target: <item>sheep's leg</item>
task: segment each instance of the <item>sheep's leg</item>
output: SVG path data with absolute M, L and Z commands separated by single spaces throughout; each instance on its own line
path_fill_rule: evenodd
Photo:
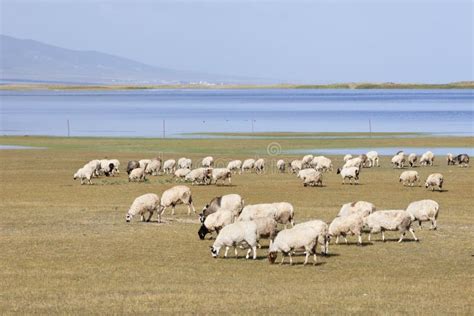
M 281 266 L 284 262 L 285 258 L 285 256 L 283 252 L 282 251 L 282 259 L 280 263 Z
M 261 245 L 258 241 L 257 243 L 257 247 L 260 249 L 261 249 Z
M 418 241 L 418 239 L 414 233 L 414 231 L 410 226 L 409 230 L 413 237 L 415 241 Z
M 306 253 L 305 260 L 303 264 L 304 265 L 306 265 L 308 261 L 310 254 L 310 252 L 307 248 Z
M 314 252 L 313 257 L 314 265 L 318 264 L 317 263 L 317 257 L 316 252 Z
M 403 241 L 405 234 L 405 233 L 404 231 L 401 235 L 399 240 L 398 243 L 401 243 Z
M 234 247 L 234 253 L 236 258 L 238 258 L 238 248 L 236 244 Z
M 146 222 L 150 222 L 151 218 L 152 218 L 153 212 L 149 212 L 149 215 L 146 221 Z
M 293 265 L 293 263 L 291 251 L 290 250 L 289 255 L 290 265 Z
M 175 215 L 175 205 L 172 205 L 172 210 L 171 215 Z
M 224 257 L 227 258 L 227 256 L 229 248 L 230 247 L 226 246 L 225 253 L 224 252 Z
M 188 214 L 189 216 L 192 208 L 192 210 L 195 215 L 196 211 L 195 208 L 192 202 L 188 205 Z
M 358 244 L 361 245 L 362 245 L 362 237 L 360 233 L 358 236 Z
M 253 253 L 253 260 L 256 260 L 257 258 L 257 250 L 256 246 L 254 246 L 252 247 Z
M 346 244 L 348 244 L 348 241 L 345 235 L 342 235 L 342 236 L 344 239 Z
M 432 230 L 436 230 L 437 229 L 437 225 L 436 220 L 434 217 L 431 221 L 432 223 L 431 228 Z
M 145 217 L 143 215 L 142 213 L 140 217 L 142 222 L 146 221 L 145 220 Z
M 381 232 L 382 236 L 382 241 L 385 242 L 385 237 L 383 229 Z
M 339 240 L 339 236 L 340 235 L 336 236 L 336 240 L 335 243 L 338 244 Z
M 368 238 L 369 243 L 371 240 L 371 233 L 369 233 Z
M 249 248 L 246 254 L 246 259 L 249 259 L 250 255 L 250 253 L 253 251 L 251 250 L 253 249 Z

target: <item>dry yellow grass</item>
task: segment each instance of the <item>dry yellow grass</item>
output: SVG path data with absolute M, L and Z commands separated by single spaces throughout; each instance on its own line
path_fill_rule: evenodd
M 338 175 L 333 172 L 325 176 L 323 188 L 306 188 L 292 175 L 269 172 L 261 176 L 250 174 L 235 176 L 232 187 L 220 186 L 192 187 L 195 203 L 198 210 L 212 197 L 233 192 L 241 194 L 247 202 L 288 201 L 294 204 L 297 221 L 316 218 L 331 221 L 342 203 L 360 199 L 371 201 L 381 208 L 405 208 L 410 201 L 427 198 L 435 199 L 440 203 L 439 230 L 433 231 L 415 229 L 422 242 L 379 242 L 378 238 L 362 247 L 351 245 L 331 245 L 331 257 L 319 257 L 320 265 L 302 267 L 303 257 L 296 258 L 297 266 L 268 265 L 265 249 L 259 250 L 257 262 L 241 259 L 212 259 L 209 250 L 212 240 L 199 241 L 197 234 L 199 226 L 196 216 L 186 217 L 186 207 L 178 207 L 176 217 L 165 214 L 165 224 L 137 222 L 125 223 L 125 213 L 134 198 L 147 192 L 160 193 L 174 185 L 168 177 L 151 177 L 147 183 L 128 183 L 123 168 L 127 160 L 151 157 L 163 150 L 165 158 L 186 155 L 196 160 L 210 153 L 226 162 L 231 158 L 245 158 L 259 153 L 270 161 L 282 158 L 265 156 L 267 140 L 140 140 L 35 138 L 0 138 L 0 143 L 30 144 L 50 148 L 45 150 L 16 150 L 0 151 L 0 213 L 0 313 L 82 314 L 153 313 L 265 313 L 307 314 L 311 313 L 442 314 L 473 314 L 473 233 L 472 198 L 474 191 L 474 170 L 445 165 L 444 157 L 438 157 L 434 167 L 416 168 L 423 178 L 437 170 L 445 175 L 445 193 L 431 192 L 419 187 L 412 188 L 402 187 L 398 182 L 399 170 L 390 169 L 388 156 L 381 159 L 382 167 L 362 170 L 360 186 L 342 186 Z M 71 175 L 89 159 L 106 157 L 121 159 L 123 172 L 119 177 L 95 179 L 93 186 L 81 186 Z M 285 148 L 328 146 L 318 140 L 280 140 Z M 356 140 L 343 140 L 345 146 L 353 147 L 363 143 L 375 146 L 397 144 L 406 140 Z M 415 145 L 444 143 L 438 139 L 415 139 Z M 395 240 L 399 234 L 387 233 L 388 238 Z M 465 138 L 465 146 L 472 144 L 472 138 Z M 453 146 L 459 146 L 460 139 L 453 139 Z M 338 166 L 342 157 L 332 157 Z

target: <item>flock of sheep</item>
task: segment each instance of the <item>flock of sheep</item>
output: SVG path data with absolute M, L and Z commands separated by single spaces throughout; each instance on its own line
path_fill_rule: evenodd
M 292 255 L 299 251 L 304 251 L 306 265 L 311 255 L 316 264 L 316 248 L 319 244 L 322 254 L 328 255 L 330 240 L 334 238 L 337 245 L 341 236 L 347 244 L 346 236 L 351 235 L 357 236 L 358 244 L 362 245 L 362 233 L 367 232 L 369 242 L 373 233 L 381 233 L 385 242 L 385 231 L 400 231 L 400 243 L 408 231 L 418 241 L 411 225 L 417 221 L 421 227 L 423 221 L 431 221 L 431 229 L 436 229 L 439 210 L 439 204 L 432 200 L 414 201 L 406 209 L 394 210 L 377 210 L 372 203 L 361 201 L 344 204 L 335 218 L 329 225 L 325 222 L 317 219 L 295 224 L 295 214 L 293 206 L 286 202 L 246 205 L 239 194 L 230 194 L 213 198 L 200 213 L 201 226 L 198 232 L 199 239 L 204 240 L 207 235 L 215 232 L 217 236 L 211 248 L 212 257 L 218 257 L 221 249 L 225 248 L 224 258 L 228 256 L 228 250 L 233 246 L 236 257 L 240 248 L 247 248 L 246 258 L 256 259 L 261 238 L 269 238 L 270 244 L 267 255 L 270 262 L 274 264 L 278 253 L 282 253 L 282 264 L 287 255 L 292 265 Z M 233 174 L 254 171 L 258 174 L 265 173 L 265 159 L 232 160 L 225 168 L 213 168 L 214 161 L 213 157 L 205 157 L 198 168 L 192 169 L 192 159 L 166 160 L 163 164 L 160 158 L 128 161 L 126 170 L 130 181 L 143 181 L 147 175 L 173 174 L 175 178 L 195 184 L 206 185 L 226 180 L 230 183 Z M 159 196 L 153 193 L 145 194 L 136 198 L 126 214 L 126 221 L 130 222 L 134 216 L 140 216 L 142 221 L 150 221 L 154 213 L 157 213 L 159 223 L 165 210 L 171 206 L 173 216 L 177 205 L 187 205 L 189 214 L 196 213 L 190 188 L 184 185 L 177 185 L 165 191 Z M 333 169 L 332 161 L 328 157 L 307 155 L 300 160 L 294 160 L 288 163 L 280 159 L 276 165 L 279 172 L 286 172 L 287 168 L 301 179 L 305 186 L 313 186 L 322 185 L 322 174 Z M 361 169 L 380 166 L 377 152 L 372 151 L 355 157 L 348 155 L 344 156 L 344 165 L 336 170 L 344 182 L 348 179 L 354 183 L 358 183 Z M 76 172 L 74 179 L 81 178 L 81 184 L 86 182 L 90 184 L 93 177 L 118 175 L 120 163 L 117 159 L 91 160 Z M 399 152 L 390 160 L 394 168 L 414 167 L 418 159 L 414 153 L 407 156 L 403 152 Z M 403 184 L 412 186 L 421 180 L 417 172 L 412 170 L 402 172 L 399 179 Z M 449 154 L 447 160 L 448 165 L 458 164 L 464 167 L 469 165 L 469 157 L 466 153 L 456 156 Z M 427 177 L 425 186 L 443 188 L 443 176 L 437 172 Z M 433 166 L 434 156 L 432 152 L 427 152 L 418 160 L 421 166 Z M 278 230 L 278 224 L 284 225 L 284 229 Z
M 163 164 L 161 158 L 136 160 L 129 161 L 126 168 L 129 182 L 136 182 L 145 181 L 147 175 L 172 174 L 176 181 L 185 181 L 195 185 L 207 185 L 220 182 L 231 184 L 233 174 L 254 171 L 258 174 L 263 174 L 265 170 L 265 159 L 231 160 L 225 168 L 214 168 L 214 158 L 209 156 L 202 159 L 200 167 L 192 169 L 192 160 L 188 158 L 181 158 L 177 161 L 173 159 L 166 160 Z M 296 159 L 288 163 L 281 159 L 276 162 L 277 171 L 284 173 L 287 169 L 303 181 L 303 186 L 323 186 L 323 173 L 334 170 L 331 159 L 321 156 L 306 155 L 300 160 Z M 370 151 L 355 157 L 346 154 L 343 159 L 344 163 L 342 167 L 337 169 L 336 173 L 341 175 L 342 183 L 358 184 L 362 168 L 380 167 L 379 158 L 377 151 Z M 91 184 L 91 179 L 102 175 L 113 176 L 119 174 L 120 162 L 116 159 L 93 160 L 87 163 L 74 174 L 74 179 L 80 179 L 82 184 L 86 183 Z M 390 160 L 394 168 L 415 167 L 418 157 L 413 153 L 407 156 L 401 150 Z M 421 186 L 421 178 L 416 170 L 403 171 L 398 180 L 404 185 L 413 186 L 417 183 Z M 425 187 L 433 189 L 438 188 L 441 192 L 444 181 L 443 175 L 439 173 L 433 173 L 428 176 L 425 182 Z M 466 153 L 455 156 L 448 154 L 447 159 L 448 166 L 457 164 L 466 168 L 469 164 L 469 157 Z M 419 166 L 433 166 L 434 154 L 429 151 L 422 155 L 419 161 Z
M 319 243 L 322 254 L 329 255 L 329 241 L 334 238 L 337 245 L 340 236 L 347 242 L 346 236 L 351 235 L 357 236 L 359 245 L 362 245 L 362 233 L 367 232 L 369 242 L 372 234 L 381 233 L 383 242 L 385 239 L 384 231 L 400 231 L 400 238 L 397 242 L 402 242 L 406 232 L 410 232 L 416 242 L 418 240 L 411 226 L 413 222 L 418 222 L 421 229 L 422 222 L 431 221 L 431 229 L 437 229 L 437 219 L 439 212 L 439 204 L 432 200 L 421 200 L 410 203 L 405 210 L 377 210 L 373 203 L 362 201 L 344 204 L 335 218 L 329 225 L 321 220 L 310 220 L 296 225 L 294 208 L 291 204 L 286 202 L 245 205 L 244 201 L 239 194 L 229 194 L 213 198 L 205 207 L 200 214 L 200 220 L 202 224 L 198 232 L 199 239 L 204 240 L 207 234 L 215 232 L 217 236 L 211 248 L 211 253 L 214 258 L 218 257 L 221 249 L 225 248 L 224 257 L 227 257 L 229 249 L 233 247 L 236 258 L 239 248 L 247 249 L 246 258 L 257 259 L 257 247 L 261 248 L 259 242 L 263 237 L 269 239 L 270 243 L 267 255 L 270 263 L 274 263 L 278 253 L 282 254 L 281 265 L 284 261 L 285 257 L 289 256 L 290 264 L 293 264 L 292 256 L 295 252 L 303 250 L 306 257 L 304 263 L 306 265 L 311 254 L 316 264 L 316 248 Z M 134 216 L 140 215 L 142 221 L 150 221 L 153 214 L 157 211 L 159 223 L 163 213 L 167 207 L 173 207 L 172 214 L 176 205 L 183 204 L 188 205 L 188 214 L 195 210 L 192 201 L 192 193 L 188 186 L 179 185 L 163 192 L 161 198 L 155 194 L 149 193 L 136 198 L 126 215 L 126 221 L 130 222 Z M 284 229 L 278 230 L 278 224 L 284 225 Z M 288 228 L 289 223 L 292 227 Z

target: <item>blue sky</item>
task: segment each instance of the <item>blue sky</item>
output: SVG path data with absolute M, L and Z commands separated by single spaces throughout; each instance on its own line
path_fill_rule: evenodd
M 170 68 L 203 72 L 275 79 L 284 82 L 314 82 L 321 83 L 359 81 L 386 82 L 443 82 L 473 80 L 473 1 L 469 0 L 397 0 L 349 1 L 345 0 L 307 1 L 297 0 L 277 1 L 223 0 L 219 1 L 183 0 L 168 1 L 134 0 L 97 1 L 89 0 L 1 0 L 1 33 L 21 38 L 30 38 L 70 49 L 95 50 L 130 58 L 149 64 Z

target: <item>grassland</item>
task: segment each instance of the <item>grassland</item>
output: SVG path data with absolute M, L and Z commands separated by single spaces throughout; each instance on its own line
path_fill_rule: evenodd
M 21 84 L 6 84 L 0 85 L 0 90 L 136 90 L 159 89 L 474 89 L 474 81 L 463 81 L 457 82 L 438 84 L 410 83 L 347 83 L 325 84 L 158 84 L 141 85 L 137 84 L 133 85 L 113 84 L 99 84 L 95 85 L 85 84 L 76 85 L 72 84 L 44 84 L 40 83 L 36 84 L 29 83 Z
M 302 267 L 303 257 L 298 257 L 296 266 L 269 265 L 265 257 L 265 249 L 260 250 L 258 261 L 229 258 L 212 259 L 209 250 L 212 240 L 200 241 L 197 235 L 198 217 L 185 215 L 186 207 L 178 208 L 175 218 L 165 213 L 165 223 L 124 223 L 125 212 L 135 197 L 148 192 L 160 193 L 174 184 L 169 177 L 152 177 L 145 183 L 128 183 L 124 172 L 118 177 L 96 179 L 93 186 L 81 186 L 71 178 L 74 171 L 92 158 L 117 157 L 124 165 L 127 160 L 160 155 L 164 158 L 188 156 L 196 160 L 211 153 L 220 165 L 232 158 L 265 157 L 270 170 L 277 159 L 292 159 L 292 155 L 267 155 L 268 140 L 206 139 L 186 140 L 19 137 L 0 137 L 0 143 L 44 147 L 48 149 L 0 151 L 0 213 L 0 314 L 154 314 L 158 313 L 229 314 L 335 314 L 473 314 L 473 255 L 474 221 L 472 213 L 474 186 L 473 168 L 447 167 L 443 157 L 437 157 L 434 167 L 416 168 L 423 178 L 437 170 L 445 175 L 445 192 L 427 192 L 423 187 L 405 188 L 398 183 L 399 170 L 390 169 L 388 156 L 381 159 L 382 167 L 362 170 L 360 186 L 342 186 L 336 173 L 326 174 L 324 188 L 304 188 L 294 176 L 269 171 L 264 175 L 247 174 L 233 177 L 233 186 L 192 187 L 197 210 L 214 196 L 233 192 L 241 194 L 247 202 L 288 201 L 295 205 L 297 222 L 315 218 L 331 221 L 342 203 L 360 199 L 374 202 L 380 208 L 404 208 L 410 201 L 427 198 L 436 199 L 441 205 L 438 231 L 415 230 L 421 242 L 396 243 L 397 233 L 386 234 L 392 241 L 384 243 L 376 240 L 361 247 L 350 245 L 332 245 L 330 257 L 319 257 L 320 265 Z M 282 149 L 388 146 L 473 146 L 473 138 L 419 137 L 415 138 L 311 139 L 276 139 Z M 331 157 L 338 166 L 342 157 Z

